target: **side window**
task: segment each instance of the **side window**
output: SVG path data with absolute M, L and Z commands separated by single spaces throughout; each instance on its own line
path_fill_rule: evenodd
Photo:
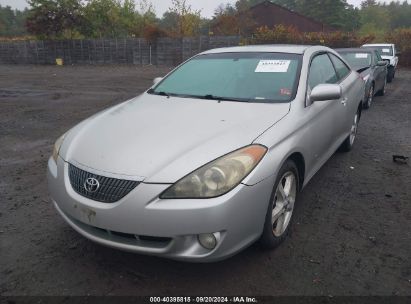
M 346 64 L 336 56 L 330 53 L 331 54 L 329 54 L 337 72 L 339 79 L 344 79 L 350 72 L 351 71 L 350 68 L 348 68 Z
M 338 82 L 338 78 L 335 71 L 334 67 L 327 54 L 318 55 L 312 60 L 309 73 L 308 84 L 311 90 L 312 89 L 319 84 L 333 84 Z
M 377 65 L 378 61 L 382 61 L 382 59 L 378 51 L 374 51 L 376 63 Z

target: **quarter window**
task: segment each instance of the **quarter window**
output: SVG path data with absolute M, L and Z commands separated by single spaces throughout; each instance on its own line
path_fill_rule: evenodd
M 340 80 L 345 78 L 350 72 L 350 70 L 344 62 L 342 61 L 336 56 L 332 54 L 330 54 L 331 59 L 334 65 Z
M 335 71 L 334 67 L 327 54 L 323 54 L 315 56 L 311 63 L 309 75 L 308 84 L 311 89 L 320 84 L 334 84 L 338 82 L 338 78 Z

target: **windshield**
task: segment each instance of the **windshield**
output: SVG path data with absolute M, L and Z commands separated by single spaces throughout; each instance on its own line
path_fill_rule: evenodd
M 339 54 L 348 62 L 351 67 L 358 68 L 368 67 L 371 66 L 371 55 L 370 53 L 362 52 L 343 52 Z
M 393 48 L 390 46 L 372 46 L 372 48 L 376 49 L 382 57 L 383 56 L 392 56 L 393 54 Z
M 301 55 L 278 53 L 224 53 L 199 55 L 182 65 L 162 81 L 153 89 L 148 92 L 154 94 L 209 99 L 254 102 L 289 102 L 295 97 L 301 65 Z

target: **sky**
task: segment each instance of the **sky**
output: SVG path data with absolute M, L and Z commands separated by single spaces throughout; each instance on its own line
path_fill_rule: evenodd
M 236 2 L 236 0 L 188 0 L 188 3 L 190 3 L 193 9 L 201 9 L 202 15 L 206 17 L 210 17 L 214 15 L 214 10 L 222 3 L 232 3 L 232 4 Z M 171 5 L 171 0 L 152 0 L 153 5 L 154 5 L 157 16 L 161 17 L 164 12 L 168 10 Z M 0 5 L 3 6 L 9 5 L 13 8 L 19 9 L 23 9 L 28 6 L 25 0 L 0 0 Z M 356 6 L 359 6 L 362 0 L 348 0 L 348 3 L 352 4 Z M 135 0 L 136 4 L 139 0 Z

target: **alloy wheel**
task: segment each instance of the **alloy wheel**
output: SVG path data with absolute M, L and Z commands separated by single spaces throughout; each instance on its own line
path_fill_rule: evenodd
M 367 102 L 368 109 L 370 107 L 373 100 L 374 94 L 374 86 L 371 86 L 369 92 Z
M 358 110 L 356 114 L 355 113 L 353 124 L 351 128 L 350 137 L 350 145 L 352 146 L 355 140 L 357 134 L 358 126 L 359 115 Z
M 296 198 L 297 190 L 297 182 L 295 174 L 291 171 L 287 171 L 282 177 L 279 182 L 274 196 L 272 215 L 271 221 L 273 233 L 276 237 L 280 237 L 286 230 L 290 222 L 293 211 Z

